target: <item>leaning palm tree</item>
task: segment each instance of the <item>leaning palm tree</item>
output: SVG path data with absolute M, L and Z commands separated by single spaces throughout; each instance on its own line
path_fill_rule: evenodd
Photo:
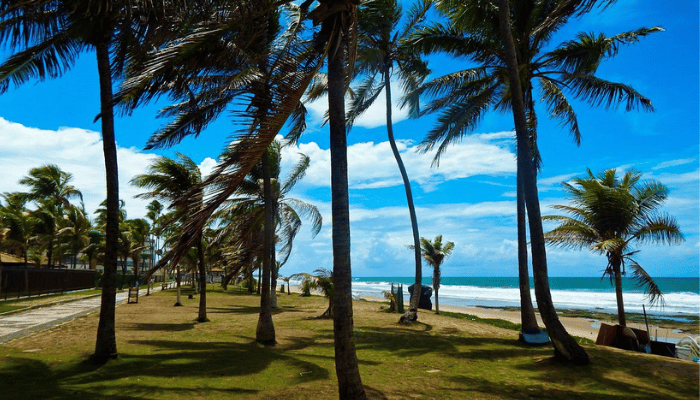
M 168 202 L 175 212 L 169 222 L 174 223 L 184 220 L 189 213 L 193 213 L 202 208 L 204 193 L 199 185 L 202 181 L 200 169 L 193 160 L 181 153 L 177 153 L 176 159 L 172 159 L 162 156 L 153 161 L 149 167 L 147 173 L 135 176 L 130 182 L 133 186 L 149 190 L 136 196 L 142 198 L 153 198 Z M 197 249 L 200 283 L 200 297 L 197 321 L 202 322 L 208 321 L 206 310 L 206 267 L 204 257 L 203 228 L 197 233 L 197 240 L 193 244 Z M 146 276 L 147 280 L 155 270 L 153 266 Z
M 329 300 L 329 304 L 326 310 L 319 316 L 316 318 L 333 318 L 333 312 L 334 285 L 333 276 L 333 272 L 323 268 L 314 270 L 314 274 L 305 273 L 303 272 L 290 275 L 289 279 L 293 280 L 302 279 L 301 287 L 302 287 L 302 296 L 310 296 L 310 290 L 318 290 L 325 297 Z
M 366 397 L 360 378 L 353 337 L 352 303 L 350 277 L 350 237 L 348 212 L 347 163 L 344 97 L 353 64 L 356 33 L 356 0 L 341 0 L 319 1 L 317 6 L 306 15 L 314 0 L 305 0 L 299 7 L 290 2 L 284 6 L 300 17 L 289 19 L 292 34 L 283 35 L 270 69 L 276 78 L 272 86 L 259 80 L 265 74 L 253 73 L 245 83 L 243 92 L 252 95 L 244 125 L 248 127 L 233 145 L 233 150 L 205 184 L 212 183 L 216 185 L 202 210 L 191 216 L 181 240 L 158 263 L 179 259 L 193 242 L 200 227 L 205 225 L 210 216 L 233 194 L 240 183 L 261 157 L 282 127 L 299 107 L 300 100 L 324 60 L 328 58 L 329 100 L 333 210 L 334 268 L 335 297 L 334 302 L 334 331 L 336 354 L 336 366 L 340 399 L 362 399 Z M 177 71 L 177 66 L 190 61 L 215 60 L 206 51 L 203 58 L 187 57 L 186 52 L 221 39 L 225 41 L 223 48 L 237 50 L 236 57 L 222 59 L 238 61 L 248 59 L 247 51 L 256 52 L 255 45 L 265 42 L 259 36 L 270 21 L 270 16 L 278 15 L 279 2 L 270 0 L 235 1 L 234 6 L 225 10 L 223 26 L 191 30 L 172 46 L 165 46 L 157 50 L 140 77 L 130 82 L 130 88 L 147 87 L 152 76 L 162 76 L 158 70 Z M 189 105 L 192 110 L 203 106 L 201 115 L 214 113 L 222 109 L 222 103 L 207 102 L 215 96 L 198 97 L 196 91 Z M 310 41 L 304 42 L 298 39 L 305 17 L 321 27 Z M 200 118 L 185 131 L 194 134 L 200 134 L 205 119 Z M 207 77 L 221 70 L 205 67 L 192 75 Z M 185 84 L 182 91 L 184 98 L 190 98 Z M 182 78 L 181 70 L 172 77 Z M 227 90 L 241 86 L 223 86 Z
M 582 15 L 597 6 L 611 4 L 610 0 L 596 1 L 540 0 L 532 2 L 470 1 L 443 0 L 436 7 L 451 20 L 450 26 L 436 24 L 415 36 L 411 42 L 416 49 L 426 52 L 442 52 L 475 61 L 477 66 L 438 78 L 423 86 L 421 92 L 437 98 L 425 108 L 425 112 L 442 111 L 437 124 L 421 146 L 426 151 L 438 145 L 436 160 L 452 142 L 471 132 L 489 109 L 516 111 L 517 102 L 522 100 L 525 121 L 516 116 L 516 136 L 522 134 L 528 147 L 518 147 L 518 204 L 526 203 L 526 208 L 519 206 L 519 257 L 521 284 L 528 282 L 522 275 L 526 254 L 521 248 L 526 244 L 523 211 L 527 208 L 530 227 L 532 254 L 538 306 L 550 336 L 562 334 L 562 340 L 554 340 L 558 355 L 572 353 L 557 344 L 569 343 L 576 354 L 581 352 L 560 325 L 549 299 L 544 243 L 537 236 L 542 231 L 538 203 L 533 197 L 536 193 L 536 169 L 539 164 L 537 145 L 537 119 L 535 111 L 535 98 L 540 97 L 551 116 L 569 129 L 578 144 L 580 136 L 576 115 L 564 92 L 593 106 L 616 107 L 624 102 L 627 111 L 638 108 L 652 111 L 651 102 L 628 85 L 604 80 L 595 75 L 600 62 L 616 55 L 622 45 L 633 44 L 647 35 L 662 30 L 657 27 L 639 29 L 610 37 L 583 33 L 551 50 L 550 40 L 570 19 Z M 505 26 L 511 40 L 513 60 L 509 59 L 511 52 L 506 43 Z M 524 168 L 533 169 L 531 181 L 525 175 Z M 521 288 L 521 293 L 529 292 L 529 288 Z M 516 90 L 523 96 L 516 100 Z M 507 12 L 501 17 L 499 11 Z M 550 311 L 542 312 L 543 307 Z
M 441 283 L 441 265 L 445 258 L 451 254 L 455 246 L 453 242 L 446 242 L 443 247 L 442 239 L 442 235 L 439 235 L 432 241 L 421 237 L 421 246 L 420 250 L 423 258 L 430 264 L 433 269 L 433 276 L 432 283 L 435 294 L 435 310 L 436 314 L 439 314 L 439 306 L 438 293 Z M 412 244 L 409 248 L 413 248 Z
M 279 267 L 287 261 L 291 253 L 294 239 L 302 226 L 302 216 L 312 221 L 311 231 L 313 236 L 317 235 L 322 226 L 322 216 L 315 205 L 288 196 L 293 187 L 303 178 L 310 164 L 309 156 L 301 154 L 301 158 L 287 177 L 281 182 L 279 178 L 281 170 L 281 145 L 279 141 L 274 141 L 266 152 L 270 191 L 270 197 L 266 196 L 265 186 L 266 176 L 263 160 L 254 167 L 238 188 L 233 198 L 224 203 L 215 217 L 227 222 L 217 236 L 227 242 L 225 247 L 236 248 L 238 252 L 252 252 L 262 258 L 264 256 L 255 250 L 261 250 L 258 241 L 253 239 L 261 231 L 260 227 L 266 223 L 265 218 L 268 202 L 272 210 L 272 234 L 274 235 L 269 256 L 276 267 L 272 271 L 270 280 L 273 284 L 270 294 L 275 297 L 275 284 Z M 276 247 L 277 241 L 281 244 L 279 262 L 277 262 Z M 277 306 L 272 296 L 273 307 Z M 240 267 L 250 264 L 240 263 Z M 233 274 L 238 275 L 237 270 Z
M 112 91 L 113 78 L 121 73 L 126 57 L 125 50 L 133 47 L 154 33 L 171 25 L 156 23 L 163 20 L 166 14 L 162 8 L 169 7 L 168 15 L 176 15 L 171 9 L 180 2 L 174 1 L 154 2 L 150 1 L 74 0 L 47 1 L 43 0 L 16 1 L 12 0 L 0 0 L 0 44 L 7 44 L 13 53 L 0 67 L 0 93 L 7 91 L 10 82 L 19 85 L 33 79 L 57 78 L 71 68 L 78 56 L 86 50 L 94 50 L 97 62 L 100 92 L 100 111 L 98 116 L 101 121 L 106 174 L 107 202 L 107 218 L 102 300 L 93 361 L 100 363 L 117 356 L 114 315 L 116 303 L 115 279 L 117 264 L 119 189 Z
M 677 244 L 684 240 L 675 218 L 657 211 L 668 197 L 668 188 L 657 181 L 641 182 L 642 174 L 633 170 L 627 171 L 621 179 L 617 178 L 615 169 L 610 169 L 595 175 L 588 169 L 588 178 L 576 179 L 571 183 L 562 182 L 564 189 L 570 196 L 571 204 L 551 206 L 555 209 L 563 211 L 570 216 L 544 216 L 543 220 L 551 220 L 560 223 L 557 227 L 545 234 L 546 241 L 561 247 L 579 249 L 586 247 L 597 253 L 605 255 L 608 263 L 602 276 L 609 276 L 615 287 L 619 322 L 621 326 L 626 326 L 622 289 L 622 277 L 625 273 L 626 266 L 632 269 L 632 275 L 639 285 L 643 286 L 651 304 L 663 301 L 662 293 L 651 277 L 632 256 L 639 251 L 632 248 L 633 244 L 653 243 L 670 244 Z
M 421 28 L 431 5 L 430 1 L 418 0 L 405 17 L 403 25 L 399 26 L 402 16 L 402 5 L 398 0 L 376 0 L 366 2 L 359 9 L 358 44 L 355 72 L 364 76 L 359 87 L 354 90 L 354 96 L 349 106 L 347 121 L 350 124 L 367 110 L 377 99 L 381 93 L 385 92 L 386 110 L 386 124 L 388 139 L 403 181 L 412 229 L 415 267 L 415 287 L 420 288 L 422 284 L 422 269 L 420 249 L 420 238 L 410 181 L 395 141 L 393 129 L 391 81 L 392 75 L 397 76 L 402 87 L 412 92 L 422 83 L 429 73 L 426 63 L 414 52 L 402 45 L 409 36 Z M 417 310 L 421 291 L 417 289 L 411 299 L 408 313 L 400 319 L 408 323 L 417 320 Z M 417 95 L 406 99 L 413 113 L 418 111 Z

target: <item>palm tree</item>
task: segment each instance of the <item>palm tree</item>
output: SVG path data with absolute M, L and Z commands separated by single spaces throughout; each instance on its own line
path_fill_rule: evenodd
M 652 110 L 651 102 L 628 85 L 603 80 L 595 75 L 600 62 L 617 54 L 620 46 L 634 43 L 660 28 L 644 28 L 610 37 L 590 34 L 579 34 L 576 40 L 568 41 L 548 52 L 550 38 L 571 18 L 586 13 L 596 6 L 612 3 L 608 1 L 569 2 L 565 0 L 512 3 L 444 0 L 436 6 L 451 19 L 451 26 L 435 25 L 412 38 L 412 43 L 415 48 L 425 52 L 441 51 L 478 62 L 478 66 L 444 76 L 424 85 L 420 92 L 439 97 L 426 107 L 426 112 L 443 110 L 436 126 L 421 145 L 425 152 L 439 143 L 436 160 L 453 141 L 473 130 L 483 115 L 492 107 L 498 111 L 516 107 L 514 77 L 518 74 L 525 116 L 524 125 L 520 126 L 529 147 L 517 147 L 519 157 L 529 161 L 518 164 L 519 188 L 518 192 L 527 204 L 527 214 L 531 225 L 533 264 L 538 299 L 538 304 L 550 336 L 561 330 L 548 327 L 556 325 L 554 312 L 542 313 L 542 307 L 550 308 L 545 262 L 544 244 L 534 237 L 541 229 L 532 229 L 532 225 L 541 225 L 532 195 L 536 194 L 536 175 L 533 171 L 533 181 L 527 181 L 522 168 L 536 169 L 539 164 L 536 139 L 537 133 L 533 81 L 538 80 L 540 95 L 551 116 L 568 127 L 578 144 L 580 137 L 576 115 L 563 92 L 569 91 L 573 97 L 595 106 L 615 107 L 624 102 L 628 111 L 637 108 Z M 505 45 L 504 17 L 499 15 L 499 10 L 508 10 L 513 16 L 514 24 L 509 24 L 515 65 L 509 65 L 510 50 Z M 519 247 L 525 246 L 524 217 L 519 216 Z M 524 271 L 525 252 L 519 249 L 519 271 Z M 516 124 L 516 139 L 518 131 L 519 120 Z M 528 281 L 521 276 L 521 284 Z
M 525 104 L 519 73 L 518 61 L 511 29 L 509 10 L 507 6 L 507 0 L 499 0 L 499 7 L 498 14 L 500 34 L 505 54 L 506 71 L 511 82 L 512 98 L 512 111 L 516 132 L 518 177 L 522 179 L 519 188 L 523 195 L 528 214 L 533 258 L 533 272 L 535 283 L 535 290 L 539 309 L 555 349 L 555 357 L 563 359 L 579 365 L 587 365 L 590 361 L 586 352 L 568 333 L 559 320 L 552 303 L 548 282 L 548 276 L 542 228 L 536 182 L 535 159 L 535 150 L 532 145 L 532 133 L 529 129 Z
M 443 247 L 442 239 L 442 235 L 438 235 L 432 242 L 426 238 L 421 238 L 421 248 L 420 248 L 422 256 L 433 268 L 433 277 L 432 282 L 435 295 L 436 314 L 439 314 L 439 306 L 438 293 L 441 282 L 441 274 L 440 267 L 445 258 L 451 254 L 455 246 L 453 242 L 446 242 Z M 409 248 L 414 248 L 411 244 Z
M 150 226 L 146 220 L 142 218 L 126 220 L 121 230 L 122 237 L 125 243 L 125 254 L 133 260 L 134 284 L 138 284 L 138 279 L 139 273 L 138 268 L 141 257 L 141 253 L 147 248 L 146 241 L 150 230 Z
M 161 156 L 154 160 L 149 167 L 147 173 L 135 176 L 129 183 L 140 188 L 151 190 L 136 196 L 142 198 L 155 198 L 170 203 L 170 207 L 174 207 L 176 212 L 169 222 L 181 221 L 185 219 L 189 213 L 193 213 L 202 208 L 204 193 L 199 185 L 202 181 L 201 171 L 193 160 L 181 153 L 177 153 L 177 159 L 172 159 Z M 204 259 L 203 226 L 197 234 L 197 239 L 193 245 L 197 248 L 200 282 L 200 296 L 198 316 L 197 321 L 202 322 L 208 321 L 206 310 L 206 267 Z M 160 266 L 155 266 L 145 275 L 147 280 Z
M 69 183 L 74 176 L 70 173 L 63 171 L 55 164 L 47 164 L 40 167 L 32 168 L 29 172 L 28 176 L 22 178 L 19 182 L 22 185 L 27 186 L 29 190 L 25 194 L 25 198 L 30 201 L 48 201 L 62 208 L 70 206 L 70 200 L 73 198 L 79 198 L 82 202 L 82 192 Z
M 86 49 L 94 49 L 97 62 L 100 92 L 100 113 L 106 174 L 107 210 L 105 257 L 101 308 L 95 350 L 92 360 L 98 364 L 117 357 L 114 316 L 116 303 L 115 277 L 117 265 L 119 189 L 112 91 L 113 77 L 120 73 L 126 59 L 125 50 L 132 48 L 155 31 L 165 28 L 169 24 L 157 24 L 166 14 L 160 7 L 174 7 L 178 2 L 69 0 L 50 1 L 34 0 L 19 2 L 12 0 L 0 0 L 0 43 L 9 44 L 10 50 L 18 50 L 0 66 L 0 93 L 8 90 L 10 80 L 18 85 L 35 78 L 41 80 L 60 76 L 72 66 L 79 55 Z
M 329 304 L 327 308 L 318 318 L 333 318 L 333 308 L 334 288 L 333 271 L 321 268 L 315 270 L 314 274 L 304 273 L 299 273 L 291 275 L 288 279 L 302 279 L 302 286 L 304 293 L 310 292 L 310 290 L 318 290 L 329 300 Z
M 82 202 L 82 193 L 69 183 L 74 175 L 61 170 L 56 164 L 48 164 L 30 169 L 28 176 L 23 177 L 18 183 L 28 187 L 28 191 L 22 194 L 25 200 L 34 202 L 40 207 L 32 213 L 41 221 L 36 227 L 38 231 L 36 237 L 46 241 L 47 261 L 49 266 L 53 265 L 55 258 L 53 257 L 55 246 L 58 242 L 60 230 L 64 221 L 64 210 L 71 206 L 70 199 L 79 198 Z M 58 257 L 59 264 L 62 260 Z
M 385 91 L 386 109 L 386 124 L 389 143 L 401 174 L 407 199 L 414 243 L 415 279 L 415 287 L 420 288 L 422 284 L 422 270 L 420 250 L 420 238 L 410 182 L 403 162 L 395 142 L 393 129 L 391 83 L 392 72 L 396 72 L 402 86 L 412 91 L 418 87 L 429 73 L 426 63 L 414 52 L 402 45 L 406 39 L 420 28 L 431 5 L 429 1 L 417 1 L 407 15 L 403 26 L 398 27 L 402 14 L 402 6 L 398 0 L 377 0 L 364 3 L 359 9 L 359 16 L 356 73 L 365 75 L 352 100 L 347 115 L 349 125 L 373 104 L 381 93 Z M 409 323 L 417 320 L 417 311 L 420 295 L 419 289 L 411 299 L 408 313 L 400 320 Z M 406 99 L 413 113 L 418 111 L 417 96 Z
M 615 169 L 610 169 L 595 175 L 588 169 L 588 177 L 584 179 L 574 179 L 572 184 L 563 182 L 564 189 L 570 195 L 571 205 L 554 205 L 554 209 L 563 211 L 570 216 L 544 216 L 543 220 L 551 220 L 560 223 L 557 227 L 545 234 L 546 241 L 560 247 L 579 249 L 588 247 L 593 251 L 606 256 L 608 263 L 603 276 L 609 276 L 611 281 L 615 286 L 619 325 L 626 326 L 622 290 L 622 277 L 625 273 L 625 267 L 629 266 L 638 284 L 645 287 L 645 292 L 652 304 L 663 301 L 662 293 L 649 274 L 631 257 L 639 251 L 632 248 L 633 243 L 641 244 L 646 243 L 677 244 L 685 240 L 675 219 L 668 215 L 659 213 L 659 209 L 668 196 L 669 189 L 658 181 L 640 182 L 642 174 L 634 170 L 626 171 L 621 179 L 617 178 Z
M 151 228 L 152 226 L 151 235 L 152 244 L 151 253 L 152 258 L 151 261 L 151 266 L 155 265 L 156 260 L 156 256 L 160 254 L 159 239 L 160 239 L 159 226 L 159 219 L 163 210 L 163 205 L 156 200 L 154 200 L 148 204 L 147 209 L 147 216 L 151 221 Z
M 0 204 L 0 226 L 7 230 L 4 237 L 3 242 L 4 248 L 12 249 L 16 254 L 22 256 L 25 262 L 25 266 L 28 266 L 28 259 L 33 233 L 33 228 L 34 220 L 32 215 L 26 208 L 26 199 L 23 193 L 15 192 L 11 193 L 3 193 L 2 196 L 6 204 Z
M 345 116 L 345 97 L 356 50 L 357 15 L 356 7 L 351 1 L 335 0 L 321 3 L 310 15 L 315 24 L 321 24 L 320 38 L 326 40 L 323 47 L 328 49 L 328 109 L 330 133 L 332 219 L 333 263 L 333 276 L 334 286 L 333 309 L 335 356 L 340 399 L 367 399 L 361 380 L 354 343 L 351 282 L 350 239 L 347 144 Z
M 87 216 L 83 207 L 76 207 L 71 205 L 68 209 L 68 211 L 64 221 L 68 224 L 57 231 L 58 237 L 64 237 L 67 239 L 69 248 L 73 257 L 73 263 L 72 268 L 76 268 L 79 253 L 90 244 L 90 238 L 89 234 L 93 228 L 91 222 Z

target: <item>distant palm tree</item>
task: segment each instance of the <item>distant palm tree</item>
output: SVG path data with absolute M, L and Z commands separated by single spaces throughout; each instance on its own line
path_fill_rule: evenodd
M 328 307 L 318 318 L 333 318 L 333 299 L 334 295 L 333 272 L 326 269 L 321 268 L 315 270 L 314 274 L 304 273 L 299 273 L 290 275 L 289 279 L 295 280 L 301 278 L 302 280 L 301 287 L 304 294 L 308 292 L 310 296 L 310 290 L 317 290 L 323 294 L 329 301 Z
M 17 254 L 24 258 L 26 267 L 28 264 L 28 260 L 33 233 L 34 217 L 26 207 L 27 201 L 23 193 L 17 192 L 11 193 L 3 193 L 2 196 L 6 204 L 0 204 L 0 226 L 6 230 L 4 235 L 3 244 L 3 249 L 10 249 Z
M 71 205 L 68 209 L 65 218 L 67 225 L 61 228 L 57 233 L 59 237 L 65 238 L 68 242 L 69 249 L 73 258 L 73 263 L 72 267 L 76 268 L 79 253 L 88 246 L 90 242 L 90 238 L 89 234 L 93 228 L 92 224 L 83 207 L 77 207 Z
M 432 283 L 435 294 L 435 308 L 436 314 L 439 314 L 439 306 L 438 293 L 441 283 L 441 265 L 445 258 L 451 254 L 455 245 L 453 242 L 446 242 L 443 247 L 442 239 L 442 235 L 438 235 L 432 242 L 426 238 L 421 238 L 421 251 L 422 257 L 433 267 L 433 276 Z M 419 286 L 414 286 L 414 293 L 418 290 Z M 412 244 L 409 248 L 413 248 Z
M 193 160 L 181 153 L 177 153 L 176 160 L 161 156 L 157 158 L 149 165 L 147 173 L 135 176 L 130 182 L 134 186 L 149 190 L 136 196 L 142 198 L 153 198 L 168 202 L 170 206 L 175 208 L 175 213 L 168 222 L 171 224 L 184 222 L 189 214 L 195 213 L 202 208 L 204 194 L 200 185 L 202 178 L 200 169 Z M 200 296 L 198 316 L 197 321 L 202 322 L 208 321 L 206 310 L 206 267 L 204 257 L 203 228 L 198 231 L 194 245 L 197 249 L 198 264 L 199 266 Z M 155 266 L 145 275 L 147 279 L 161 266 Z
M 632 248 L 632 244 L 654 243 L 677 244 L 685 240 L 675 219 L 668 215 L 659 213 L 659 209 L 668 196 L 668 188 L 657 181 L 640 182 L 642 174 L 635 171 L 627 171 L 621 179 L 617 178 L 615 169 L 610 169 L 595 175 L 588 169 L 588 178 L 573 180 L 572 184 L 562 183 L 572 202 L 571 205 L 556 205 L 552 207 L 565 212 L 570 216 L 543 216 L 543 219 L 559 222 L 559 226 L 545 234 L 546 241 L 558 246 L 577 249 L 588 247 L 593 251 L 605 255 L 609 262 L 602 276 L 608 276 L 615 285 L 619 324 L 625 327 L 626 323 L 623 300 L 621 276 L 625 275 L 625 266 L 630 267 L 638 284 L 646 287 L 645 291 L 652 304 L 663 299 L 661 291 L 651 277 L 632 257 L 639 251 Z

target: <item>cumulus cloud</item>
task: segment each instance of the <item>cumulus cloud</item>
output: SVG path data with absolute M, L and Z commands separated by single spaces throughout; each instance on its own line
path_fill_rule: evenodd
M 440 183 L 479 175 L 490 176 L 512 176 L 515 172 L 515 156 L 509 149 L 510 141 L 502 140 L 510 137 L 499 133 L 490 135 L 478 135 L 467 137 L 461 142 L 454 145 L 441 158 L 439 167 L 432 167 L 433 155 L 417 153 L 415 142 L 408 140 L 397 140 L 397 147 L 404 163 L 410 180 L 418 184 L 427 192 L 435 190 Z M 402 179 L 388 141 L 375 143 L 371 142 L 358 143 L 348 146 L 348 166 L 349 184 L 351 189 L 371 189 L 391 187 L 403 184 Z M 283 170 L 288 171 L 299 158 L 298 153 L 303 153 L 311 157 L 311 163 L 304 180 L 301 184 L 311 187 L 330 187 L 330 149 L 321 149 L 315 142 L 285 147 L 282 154 L 284 166 Z
M 384 90 L 372 105 L 359 117 L 354 121 L 354 127 L 373 128 L 386 125 L 386 100 Z M 315 101 L 310 103 L 306 103 L 305 105 L 310 115 L 310 121 L 309 126 L 321 126 L 324 120 L 328 107 L 328 97 L 324 95 Z M 408 118 L 408 113 L 407 108 L 400 109 L 398 105 L 400 99 L 403 94 L 398 83 L 392 80 L 391 82 L 392 98 L 392 119 L 395 124 Z M 348 108 L 349 100 L 346 104 L 346 109 Z
M 106 197 L 105 170 L 101 136 L 99 132 L 76 128 L 59 128 L 55 130 L 47 130 L 28 127 L 0 118 L 0 169 L 3 173 L 3 178 L 0 182 L 0 193 L 27 190 L 17 182 L 29 173 L 30 169 L 46 164 L 57 164 L 63 171 L 73 174 L 72 184 L 83 193 L 85 209 L 92 214 Z M 130 185 L 129 181 L 136 175 L 144 173 L 151 162 L 156 156 L 133 148 L 117 147 L 118 159 L 120 198 L 124 200 L 128 218 L 144 217 L 146 213 L 146 206 L 151 200 L 134 198 L 141 190 Z M 207 158 L 203 163 L 203 169 L 211 169 L 213 160 Z

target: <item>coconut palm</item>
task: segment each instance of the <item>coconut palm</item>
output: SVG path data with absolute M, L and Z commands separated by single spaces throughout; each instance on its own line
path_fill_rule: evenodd
M 259 241 L 253 240 L 264 228 L 266 211 L 269 202 L 272 213 L 271 247 L 266 251 L 270 251 L 271 262 L 277 266 L 271 272 L 270 279 L 273 285 L 270 291 L 272 307 L 276 307 L 276 299 L 275 286 L 279 267 L 287 261 L 292 249 L 293 241 L 302 225 L 302 217 L 310 219 L 312 223 L 311 231 L 314 237 L 322 228 L 322 216 L 315 206 L 300 200 L 288 197 L 291 190 L 303 177 L 310 164 L 310 158 L 304 154 L 285 180 L 280 181 L 281 155 L 281 143 L 275 140 L 266 152 L 267 164 L 263 160 L 254 167 L 238 188 L 233 198 L 222 205 L 222 209 L 215 216 L 227 221 L 227 225 L 222 227 L 219 237 L 228 239 L 226 246 L 254 253 L 260 250 Z M 279 240 L 281 244 L 280 253 L 280 261 L 276 263 L 276 244 Z M 266 197 L 265 180 L 269 180 L 270 196 Z M 239 263 L 240 268 L 251 263 Z M 265 256 L 258 252 L 259 259 Z M 238 276 L 238 271 L 232 272 Z
M 435 306 L 436 314 L 439 314 L 439 306 L 438 293 L 441 282 L 441 265 L 445 258 L 451 254 L 455 246 L 453 242 L 448 242 L 443 245 L 442 240 L 442 235 L 438 235 L 433 241 L 423 238 L 420 239 L 421 245 L 420 251 L 423 257 L 433 269 L 433 277 L 432 281 L 433 289 L 435 292 Z M 411 244 L 409 248 L 414 249 Z
M 138 270 L 141 254 L 147 247 L 146 242 L 150 229 L 149 223 L 143 218 L 126 220 L 121 230 L 122 239 L 125 243 L 125 253 L 132 259 L 134 276 L 134 284 L 138 283 L 139 270 Z
M 25 193 L 25 198 L 30 201 L 48 201 L 62 208 L 70 206 L 70 199 L 77 198 L 82 201 L 82 192 L 69 183 L 74 176 L 70 173 L 63 171 L 55 164 L 47 164 L 40 167 L 30 169 L 28 175 L 19 180 L 20 184 L 28 187 L 28 192 Z
M 406 170 L 395 141 L 393 129 L 391 81 L 392 75 L 398 77 L 402 87 L 412 92 L 422 83 L 429 72 L 426 64 L 415 51 L 402 46 L 404 41 L 421 27 L 431 3 L 423 0 L 417 1 L 406 16 L 401 27 L 402 9 L 401 2 L 394 0 L 376 0 L 363 3 L 359 10 L 357 57 L 355 72 L 363 76 L 362 82 L 355 90 L 347 115 L 349 125 L 367 110 L 377 99 L 381 93 L 385 92 L 386 108 L 386 124 L 388 139 L 402 178 L 408 205 L 414 243 L 415 279 L 415 287 L 420 287 L 422 279 L 422 268 L 420 250 L 420 238 L 410 182 Z M 420 291 L 416 291 L 411 299 L 408 313 L 400 319 L 405 322 L 417 321 L 417 313 Z M 408 98 L 405 102 L 409 104 L 413 113 L 417 112 L 417 96 Z
M 300 286 L 302 291 L 302 296 L 310 296 L 310 290 L 317 290 L 323 294 L 329 301 L 329 307 L 318 318 L 333 318 L 333 308 L 334 288 L 333 271 L 321 268 L 314 271 L 314 274 L 311 274 L 303 272 L 290 275 L 286 280 L 294 280 L 301 279 L 302 281 Z
M 57 233 L 58 236 L 66 239 L 73 258 L 73 268 L 76 268 L 79 253 L 90 244 L 90 238 L 89 234 L 93 228 L 92 224 L 83 207 L 77 207 L 71 205 L 68 209 L 65 218 L 67 225 L 61 228 Z
M 189 213 L 193 213 L 202 208 L 204 194 L 200 186 L 202 180 L 201 171 L 193 160 L 181 153 L 177 153 L 176 160 L 161 156 L 157 158 L 149 165 L 147 173 L 135 176 L 129 183 L 140 188 L 150 190 L 136 196 L 142 198 L 154 198 L 170 203 L 170 207 L 174 208 L 175 215 L 171 217 L 170 223 L 184 220 Z M 206 310 L 206 267 L 204 258 L 203 227 L 197 233 L 197 239 L 193 244 L 197 249 L 198 262 L 200 279 L 200 299 L 197 321 L 202 322 L 208 321 Z M 145 276 L 147 280 L 157 269 L 163 266 L 156 265 Z
M 2 196 L 6 204 L 0 204 L 0 225 L 6 230 L 4 235 L 3 244 L 3 249 L 10 249 L 16 254 L 24 258 L 26 267 L 28 264 L 28 259 L 33 233 L 34 218 L 26 206 L 27 201 L 23 193 L 15 192 L 11 193 L 3 193 Z
M 441 77 L 427 84 L 420 90 L 438 98 L 426 107 L 426 112 L 443 110 L 436 126 L 421 145 L 426 151 L 439 144 L 436 157 L 443 153 L 448 145 L 474 129 L 483 115 L 492 107 L 497 110 L 511 109 L 516 114 L 515 78 L 517 74 L 525 115 L 524 126 L 516 117 L 516 139 L 520 127 L 528 144 L 527 148 L 518 146 L 518 155 L 524 162 L 518 162 L 519 194 L 525 198 L 532 237 L 531 243 L 538 305 L 550 335 L 569 336 L 560 325 L 549 299 L 544 242 L 536 236 L 542 231 L 538 205 L 533 198 L 536 193 L 536 176 L 532 171 L 532 180 L 527 180 L 522 168 L 535 169 L 539 162 L 537 147 L 537 118 L 535 112 L 535 80 L 539 85 L 539 94 L 552 117 L 558 120 L 569 129 L 577 143 L 581 139 L 575 112 L 564 93 L 568 92 L 575 98 L 596 106 L 616 107 L 624 102 L 627 111 L 637 108 L 652 110 L 651 102 L 628 85 L 604 80 L 594 75 L 602 60 L 615 56 L 622 45 L 635 43 L 648 34 L 662 30 L 657 27 L 640 29 L 609 37 L 584 33 L 548 51 L 553 34 L 573 18 L 585 13 L 597 6 L 610 4 L 612 1 L 568 1 L 564 0 L 525 2 L 462 1 L 444 0 L 436 6 L 451 19 L 450 26 L 436 25 L 415 36 L 412 41 L 415 48 L 427 52 L 441 51 L 477 62 L 478 66 Z M 499 15 L 499 10 L 510 11 L 515 22 L 507 24 L 513 47 L 514 65 L 509 64 L 510 50 L 505 45 L 504 17 Z M 558 354 L 582 354 L 571 339 L 558 340 L 554 341 Z M 519 247 L 525 244 L 523 223 L 525 219 L 519 216 Z M 571 344 L 573 353 L 557 345 L 564 342 Z M 525 259 L 520 250 L 518 263 L 523 264 Z
M 610 169 L 595 175 L 588 169 L 588 178 L 574 179 L 572 183 L 562 182 L 563 187 L 570 197 L 571 205 L 556 205 L 552 208 L 565 212 L 569 216 L 543 216 L 544 220 L 556 221 L 560 225 L 544 235 L 547 242 L 561 247 L 579 249 L 586 247 L 597 253 L 606 255 L 608 263 L 603 276 L 609 276 L 615 287 L 618 311 L 619 325 L 626 326 L 622 289 L 622 280 L 626 267 L 632 268 L 632 275 L 640 286 L 644 286 L 651 304 L 663 301 L 662 293 L 651 277 L 638 262 L 631 257 L 639 251 L 634 249 L 632 245 L 648 243 L 677 244 L 685 240 L 675 219 L 668 215 L 660 213 L 659 209 L 667 198 L 669 191 L 667 187 L 656 181 L 640 182 L 642 174 L 632 170 L 626 171 L 621 179 L 617 177 L 615 169 Z
M 51 1 L 35 0 L 18 2 L 13 0 L 0 0 L 0 43 L 9 45 L 10 50 L 17 50 L 0 67 L 0 93 L 8 90 L 10 80 L 18 85 L 33 79 L 41 80 L 58 77 L 71 68 L 78 56 L 85 50 L 94 50 L 97 62 L 100 92 L 100 113 L 106 174 L 107 200 L 107 217 L 104 273 L 101 309 L 93 361 L 100 363 L 117 356 L 116 338 L 114 328 L 114 310 L 116 303 L 115 278 L 117 263 L 117 250 L 119 230 L 118 216 L 119 198 L 117 161 L 112 92 L 113 78 L 120 73 L 126 58 L 125 50 L 133 47 L 151 34 L 170 25 L 156 23 L 163 20 L 165 15 L 174 15 L 172 8 L 180 2 L 173 1 L 155 2 L 150 1 L 70 0 Z M 162 10 L 166 6 L 171 6 L 167 14 Z

